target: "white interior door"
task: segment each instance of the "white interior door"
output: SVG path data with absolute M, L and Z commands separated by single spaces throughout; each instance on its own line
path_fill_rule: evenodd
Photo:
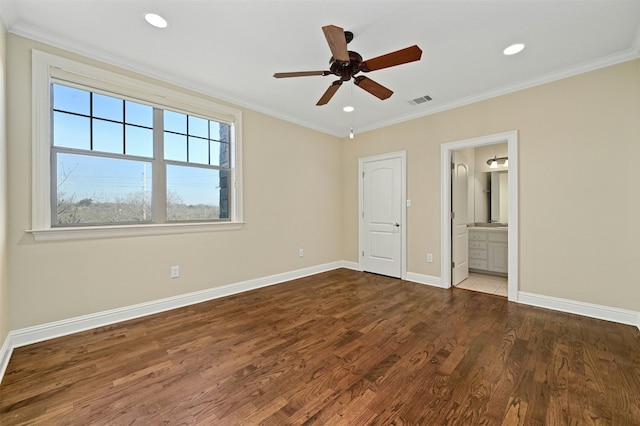
M 403 200 L 402 187 L 402 158 L 390 158 L 379 160 L 363 162 L 362 209 L 363 226 L 362 231 L 362 266 L 364 271 L 400 278 L 402 274 L 402 204 Z
M 452 284 L 455 286 L 467 278 L 469 274 L 468 267 L 468 222 L 467 218 L 468 206 L 468 184 L 469 168 L 468 161 L 460 152 L 452 152 L 452 159 L 453 166 L 452 175 L 452 237 Z

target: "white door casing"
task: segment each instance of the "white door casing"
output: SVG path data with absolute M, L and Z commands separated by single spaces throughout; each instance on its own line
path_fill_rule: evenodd
M 518 301 L 519 257 L 519 224 L 518 181 L 519 177 L 518 168 L 518 131 L 509 131 L 501 133 L 441 144 L 441 251 L 442 255 L 441 264 L 441 286 L 447 288 L 451 286 L 451 223 L 449 215 L 451 199 L 451 155 L 453 151 L 468 148 L 507 142 L 509 162 L 508 185 L 508 253 L 508 301 Z
M 404 251 L 406 236 L 405 222 L 406 212 L 405 173 L 404 174 L 405 153 L 398 153 L 360 159 L 360 268 L 364 271 L 376 273 L 402 279 L 406 273 L 406 264 Z
M 462 153 L 458 152 L 452 152 L 452 237 L 451 241 L 452 247 L 452 285 L 457 285 L 464 280 L 468 278 L 469 273 L 468 268 L 469 251 L 468 250 L 468 222 L 467 218 L 468 206 L 468 186 L 469 166 L 468 161 Z

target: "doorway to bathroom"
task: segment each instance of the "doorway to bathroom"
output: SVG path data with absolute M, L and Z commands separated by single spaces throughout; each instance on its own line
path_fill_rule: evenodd
M 509 300 L 517 301 L 518 277 L 518 222 L 517 183 L 518 179 L 517 156 L 517 132 L 513 131 L 443 144 L 441 148 L 442 218 L 441 226 L 442 282 L 447 288 L 453 286 L 507 296 Z

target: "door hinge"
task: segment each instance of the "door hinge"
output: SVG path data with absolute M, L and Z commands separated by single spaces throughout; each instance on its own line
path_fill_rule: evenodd
M 451 212 L 451 219 L 455 219 L 455 212 Z
M 452 268 L 455 268 L 455 262 L 452 262 L 451 265 Z
M 362 177 L 364 180 L 365 174 L 365 172 L 362 172 Z
M 362 257 L 364 257 L 364 251 L 362 251 Z
M 455 168 L 455 163 L 452 162 L 451 165 L 451 170 L 454 170 Z

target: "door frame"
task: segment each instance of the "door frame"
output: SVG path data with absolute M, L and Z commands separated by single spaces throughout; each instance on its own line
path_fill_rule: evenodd
M 407 269 L 406 265 L 407 217 L 406 172 L 406 150 L 360 158 L 359 159 L 358 180 L 359 192 L 358 223 L 359 235 L 358 262 L 360 271 L 364 271 L 363 263 L 364 241 L 364 223 L 363 219 L 364 209 L 364 204 L 363 200 L 364 194 L 364 181 L 363 176 L 365 163 L 391 159 L 400 158 L 401 162 L 401 222 L 400 226 L 401 242 L 401 279 L 406 279 Z
M 519 259 L 518 169 L 518 134 L 517 130 L 507 132 L 445 143 L 441 145 L 441 286 L 450 289 L 452 280 L 451 267 L 451 238 L 452 233 L 451 214 L 451 155 L 452 151 L 507 142 L 509 162 L 508 187 L 509 202 L 508 219 L 509 223 L 508 240 L 508 301 L 517 301 L 518 297 Z

